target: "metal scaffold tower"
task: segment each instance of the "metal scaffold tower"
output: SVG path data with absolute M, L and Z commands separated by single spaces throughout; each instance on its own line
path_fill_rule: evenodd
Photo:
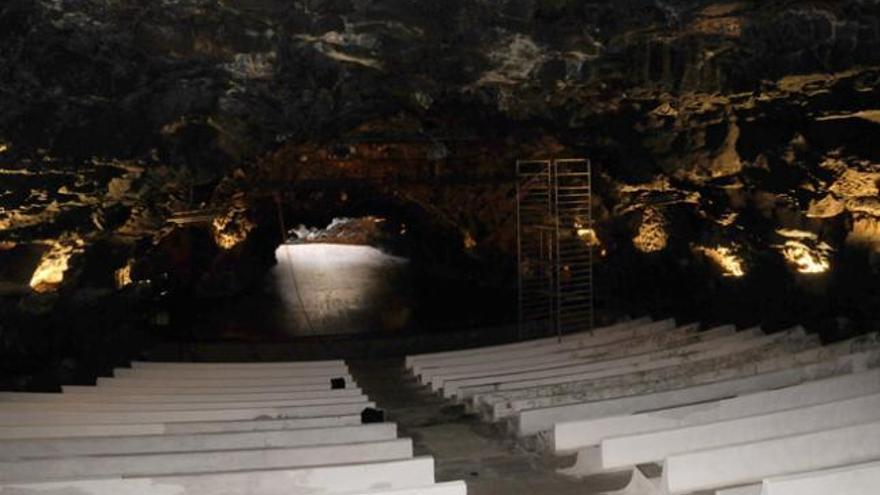
M 583 159 L 556 159 L 552 160 L 522 160 L 517 162 L 517 221 L 519 308 L 519 337 L 552 332 L 559 336 L 565 333 L 593 328 L 593 246 L 595 238 L 592 219 L 591 196 L 592 191 L 590 161 Z

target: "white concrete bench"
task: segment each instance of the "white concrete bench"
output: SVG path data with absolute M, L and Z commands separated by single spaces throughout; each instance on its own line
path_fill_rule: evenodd
M 279 448 L 262 448 L 246 450 L 231 450 L 199 452 L 135 454 L 119 455 L 98 455 L 5 461 L 0 461 L 0 482 L 27 482 L 119 476 L 157 476 L 181 474 L 218 473 L 229 471 L 276 469 L 339 464 L 353 464 L 405 459 L 413 456 L 411 439 L 393 439 L 373 442 Z
M 636 336 L 667 331 L 675 328 L 675 321 L 671 319 L 658 322 L 652 322 L 637 326 L 619 326 L 615 331 L 569 338 L 561 340 L 551 339 L 538 345 L 525 346 L 513 349 L 505 349 L 483 348 L 485 350 L 469 352 L 465 355 L 455 355 L 423 358 L 410 364 L 410 368 L 414 374 L 419 375 L 424 368 L 480 363 L 490 359 L 496 362 L 506 360 L 518 359 L 527 356 L 532 356 L 542 353 L 554 353 L 563 350 L 574 350 L 587 348 L 625 340 Z
M 578 365 L 590 362 L 624 362 L 629 359 L 634 361 L 677 352 L 687 346 L 731 336 L 735 334 L 735 328 L 731 326 L 724 326 L 698 333 L 695 332 L 696 326 L 686 326 L 658 334 L 576 351 L 568 351 L 500 363 L 489 362 L 460 366 L 424 369 L 420 379 L 424 383 L 429 381 L 434 391 L 444 388 L 445 382 L 480 377 Z
M 327 360 L 323 361 L 291 361 L 269 362 L 168 362 L 146 361 L 135 361 L 131 363 L 132 368 L 141 369 L 158 369 L 191 370 L 211 370 L 240 369 L 244 370 L 267 369 L 306 369 L 329 368 L 334 369 L 347 366 L 344 360 Z
M 0 425 L 5 426 L 45 425 L 122 424 L 188 422 L 227 421 L 240 420 L 256 420 L 262 418 L 276 419 L 333 416 L 342 416 L 358 414 L 366 407 L 376 407 L 374 402 L 361 402 L 361 403 L 314 406 L 284 407 L 248 409 L 198 410 L 141 412 L 136 411 L 120 412 L 85 411 L 81 412 L 69 411 L 35 411 L 17 412 L 0 410 Z
M 730 379 L 706 380 L 702 376 L 695 382 L 682 381 L 679 385 L 660 391 L 648 392 L 649 387 L 633 391 L 631 395 L 618 395 L 608 398 L 598 397 L 594 400 L 543 408 L 524 410 L 515 418 L 513 425 L 518 436 L 526 436 L 549 430 L 557 423 L 606 417 L 651 409 L 665 408 L 730 397 L 747 393 L 789 386 L 820 378 L 866 370 L 877 365 L 880 360 L 880 350 L 805 363 L 799 366 L 782 366 L 776 370 L 766 371 L 754 366 L 755 373 Z
M 441 360 L 448 357 L 458 357 L 482 355 L 554 344 L 569 339 L 579 339 L 584 337 L 599 336 L 637 326 L 645 325 L 653 322 L 650 318 L 644 317 L 626 321 L 592 330 L 564 335 L 560 339 L 555 336 L 545 338 L 533 339 L 505 344 L 486 346 L 448 351 L 410 355 L 405 358 L 405 364 L 408 369 L 412 369 L 415 364 L 423 363 L 435 360 Z
M 443 395 L 448 398 L 456 397 L 463 398 L 499 390 L 508 390 L 548 386 L 560 383 L 589 381 L 604 377 L 694 363 L 700 359 L 721 356 L 763 346 L 785 337 L 764 336 L 760 329 L 752 329 L 728 336 L 712 339 L 673 350 L 645 355 L 627 357 L 621 359 L 591 360 L 560 366 L 515 373 L 496 374 L 488 376 L 449 380 L 445 381 Z
M 38 493 L 57 495 L 218 495 L 287 495 L 334 494 L 368 491 L 377 487 L 390 490 L 430 485 L 434 483 L 434 463 L 430 456 L 412 459 L 387 462 L 313 467 L 293 469 L 255 470 L 216 474 L 96 479 L 84 479 L 67 481 L 32 483 L 0 483 L 0 495 L 34 495 Z
M 761 495 L 876 495 L 880 489 L 880 461 L 871 463 L 859 464 L 830 469 L 807 472 L 764 480 L 760 491 Z
M 412 488 L 388 490 L 375 490 L 360 492 L 351 495 L 467 495 L 467 485 L 462 481 L 453 481 L 451 482 L 446 482 Z
M 490 359 L 484 359 L 475 361 L 447 363 L 445 362 L 420 365 L 417 373 L 422 383 L 433 382 L 438 375 L 463 374 L 479 371 L 500 370 L 558 362 L 565 359 L 599 359 L 605 357 L 609 359 L 627 353 L 635 353 L 642 349 L 651 349 L 664 345 L 671 345 L 684 339 L 697 337 L 699 325 L 694 324 L 673 328 L 666 328 L 666 321 L 630 329 L 625 338 L 609 342 L 587 345 L 585 340 L 571 340 L 559 344 L 542 346 L 528 353 L 520 352 L 514 355 L 502 354 L 493 355 Z
M 229 387 L 254 387 L 277 386 L 302 387 L 315 386 L 331 390 L 331 378 L 344 378 L 347 385 L 354 382 L 350 376 L 343 375 L 336 377 L 296 377 L 274 378 L 179 378 L 171 380 L 167 378 L 136 378 L 132 377 L 116 378 L 101 377 L 97 379 L 97 386 L 116 387 L 165 388 L 171 382 L 175 388 L 186 387 L 224 388 Z
M 880 421 L 880 394 L 872 395 L 742 418 L 620 437 L 613 437 L 603 440 L 600 447 L 602 469 L 619 469 L 645 463 L 657 462 L 674 455 L 731 445 L 848 426 L 873 421 Z
M 121 436 L 179 434 L 214 433 L 316 428 L 360 425 L 362 420 L 360 414 L 287 419 L 279 419 L 200 421 L 169 423 L 87 424 L 22 425 L 10 426 L 0 426 L 0 439 L 18 439 Z
M 484 390 L 485 385 L 459 390 L 466 398 L 470 392 L 473 404 L 485 410 L 491 410 L 494 418 L 510 416 L 520 410 L 576 402 L 609 392 L 616 387 L 624 395 L 653 391 L 652 387 L 684 380 L 690 382 L 703 375 L 713 376 L 726 372 L 732 377 L 750 370 L 749 365 L 758 362 L 765 362 L 797 352 L 818 347 L 817 337 L 805 337 L 797 332 L 787 332 L 734 343 L 690 357 L 679 357 L 650 361 L 640 365 L 586 372 L 573 375 L 562 375 L 493 384 L 493 390 Z
M 79 388 L 68 388 L 66 392 L 60 393 L 0 392 L 0 404 L 7 402 L 68 402 L 91 403 L 183 403 L 228 402 L 294 401 L 301 405 L 343 403 L 358 399 L 366 400 L 360 388 L 342 389 L 293 393 L 255 393 L 227 394 L 223 393 L 209 394 L 165 394 L 158 390 L 153 393 L 135 394 L 111 393 L 116 389 L 108 388 L 86 387 L 86 391 Z M 105 391 L 107 393 L 93 393 L 97 390 Z
M 301 377 L 323 377 L 330 378 L 350 376 L 348 368 L 343 366 L 332 368 L 305 368 L 301 369 L 291 368 L 227 369 L 220 368 L 214 369 L 185 369 L 151 368 L 116 368 L 112 371 L 114 377 L 174 379 L 203 379 L 272 378 Z
M 262 401 L 212 402 L 174 402 L 156 403 L 142 402 L 138 403 L 110 402 L 45 401 L 36 401 L 32 402 L 18 401 L 0 402 L 0 412 L 50 411 L 135 412 L 206 410 L 287 408 L 312 407 L 319 411 L 321 407 L 348 404 L 367 404 L 368 398 L 364 395 L 333 400 L 329 399 L 308 399 L 301 401 L 296 400 Z
M 670 377 L 601 388 L 594 385 L 564 384 L 558 387 L 543 389 L 534 388 L 473 397 L 475 401 L 479 399 L 484 403 L 483 413 L 496 420 L 514 415 L 518 412 L 533 409 L 547 409 L 572 406 L 585 402 L 660 392 L 746 377 L 794 367 L 826 361 L 832 362 L 841 357 L 862 351 L 880 349 L 877 333 L 828 346 L 811 349 L 792 354 L 782 353 L 729 366 L 717 368 L 715 364 L 700 373 L 677 374 Z M 576 391 L 553 394 L 559 389 L 565 389 L 572 386 Z M 560 418 L 560 421 L 588 418 L 575 416 Z
M 740 444 L 668 457 L 664 462 L 661 489 L 673 495 L 737 485 L 756 483 L 770 477 L 869 461 L 880 459 L 880 421 L 836 429 L 771 439 L 758 442 Z
M 847 374 L 808 382 L 778 389 L 751 393 L 730 398 L 632 414 L 558 423 L 554 425 L 549 447 L 557 454 L 566 455 L 581 449 L 598 445 L 603 439 L 725 420 L 807 406 L 872 394 L 880 393 L 880 370 L 872 370 L 867 372 Z
M 49 438 L 10 440 L 0 440 L 0 459 L 8 460 L 39 457 L 43 458 L 69 456 L 214 451 L 290 447 L 313 445 L 326 445 L 387 440 L 396 439 L 397 427 L 395 423 L 375 423 L 352 426 L 338 426 L 330 428 L 309 428 L 290 430 L 249 431 L 239 432 L 184 434 L 175 435 L 167 434 L 76 438 Z
M 169 383 L 164 387 L 140 387 L 106 386 L 102 387 L 90 386 L 62 386 L 63 393 L 92 394 L 100 394 L 120 396 L 125 395 L 152 395 L 156 394 L 169 395 L 196 395 L 219 394 L 292 394 L 298 397 L 321 397 L 341 393 L 341 389 L 331 389 L 329 384 L 288 386 L 244 386 L 226 387 L 204 386 L 178 386 L 173 383 Z M 361 392 L 356 383 L 346 380 L 346 389 L 355 389 Z

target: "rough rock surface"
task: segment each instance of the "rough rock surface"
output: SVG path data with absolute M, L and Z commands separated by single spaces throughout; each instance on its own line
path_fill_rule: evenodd
M 702 318 L 785 319 L 805 309 L 818 318 L 876 323 L 876 272 L 880 255 L 880 155 L 876 146 L 880 121 L 880 6 L 878 0 L 802 1 L 626 0 L 622 1 L 538 0 L 318 0 L 229 2 L 222 0 L 9 0 L 0 9 L 0 256 L 30 267 L 2 272 L 9 314 L 42 297 L 41 309 L 58 299 L 52 289 L 69 299 L 91 287 L 113 290 L 116 270 L 125 269 L 138 291 L 161 286 L 202 296 L 237 294 L 271 264 L 272 247 L 278 240 L 276 197 L 290 218 L 317 225 L 343 215 L 396 215 L 426 252 L 436 248 L 437 239 L 417 232 L 431 231 L 481 268 L 462 271 L 509 286 L 513 248 L 512 163 L 517 157 L 588 156 L 596 163 L 598 235 L 605 252 L 599 271 L 608 308 L 625 296 L 643 303 L 627 311 L 706 312 Z M 30 273 L 60 240 L 77 243 L 61 282 L 38 297 L 28 287 Z M 785 260 L 787 239 L 780 228 L 813 234 L 802 256 L 829 256 L 830 270 L 811 277 L 797 269 L 805 260 Z M 210 209 L 217 217 L 208 227 L 177 227 L 166 222 L 176 211 Z M 722 277 L 730 265 L 740 267 L 745 276 Z M 819 295 L 833 307 L 814 310 Z M 663 284 L 693 288 L 664 292 Z M 745 318 L 732 301 L 750 310 Z

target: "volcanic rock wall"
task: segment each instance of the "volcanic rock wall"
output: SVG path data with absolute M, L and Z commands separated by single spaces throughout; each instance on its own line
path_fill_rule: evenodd
M 873 0 L 814 1 L 558 0 L 256 0 L 242 3 L 219 0 L 9 0 L 0 7 L 0 250 L 5 318 L 49 312 L 64 300 L 117 298 L 119 286 L 144 301 L 162 294 L 231 295 L 251 285 L 272 262 L 271 250 L 278 241 L 277 199 L 289 217 L 329 221 L 333 214 L 389 215 L 418 224 L 418 244 L 455 246 L 474 264 L 462 272 L 509 288 L 512 278 L 513 160 L 526 157 L 588 156 L 595 164 L 602 301 L 610 309 L 784 323 L 807 316 L 840 329 L 850 320 L 858 331 L 877 322 L 880 225 L 878 129 L 880 124 L 880 2 Z M 177 227 L 166 220 L 184 209 L 217 212 L 208 227 Z

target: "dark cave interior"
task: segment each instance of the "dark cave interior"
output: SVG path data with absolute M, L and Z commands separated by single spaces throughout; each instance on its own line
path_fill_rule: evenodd
M 828 342 L 880 329 L 880 21 L 880 2 L 863 0 L 734 2 L 711 0 L 505 0 L 501 1 L 321 0 L 227 2 L 220 0 L 9 0 L 0 5 L 0 385 L 0 389 L 40 389 L 58 382 L 83 382 L 157 342 L 240 341 L 282 342 L 309 334 L 305 326 L 279 315 L 292 298 L 270 282 L 288 278 L 275 253 L 282 246 L 360 246 L 407 261 L 401 275 L 382 271 L 384 296 L 363 296 L 380 311 L 362 321 L 360 334 L 396 339 L 491 328 L 500 333 L 516 322 L 515 161 L 523 158 L 588 157 L 593 164 L 596 300 L 598 321 L 645 315 L 780 329 L 802 324 Z M 335 309 L 360 302 L 325 302 Z

